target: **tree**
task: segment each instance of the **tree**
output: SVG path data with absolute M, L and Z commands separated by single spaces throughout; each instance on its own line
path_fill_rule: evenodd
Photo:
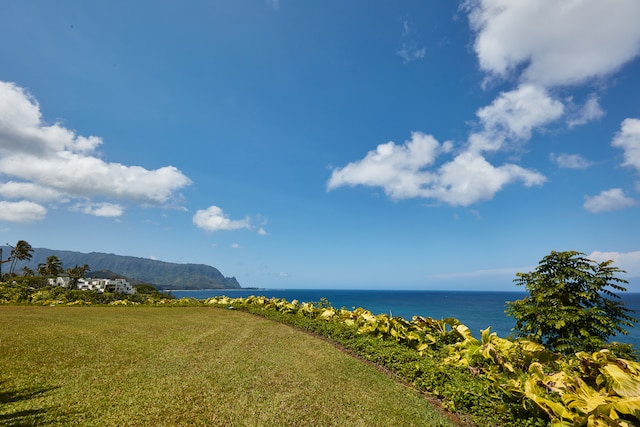
M 27 277 L 34 276 L 34 271 L 30 268 L 27 266 L 23 266 L 21 270 L 24 277 Z
M 86 273 L 91 268 L 86 264 L 81 267 L 77 265 L 75 267 L 69 268 L 66 271 L 70 279 L 69 284 L 70 289 L 76 289 L 79 280 L 84 277 Z
M 10 275 L 13 274 L 17 261 L 31 260 L 32 254 L 34 250 L 30 244 L 24 240 L 19 240 L 14 247 L 8 244 L 7 245 L 11 247 L 11 250 L 9 259 L 11 262 L 9 272 Z
M 515 331 L 518 336 L 525 337 L 541 343 L 551 350 L 567 354 L 579 351 L 596 351 L 606 346 L 609 338 L 619 333 L 626 334 L 625 326 L 632 327 L 637 320 L 631 316 L 633 310 L 626 308 L 624 303 L 614 291 L 627 291 L 622 285 L 629 282 L 614 275 L 625 271 L 611 265 L 611 260 L 600 263 L 585 258 L 583 253 L 575 251 L 552 252 L 540 261 L 535 271 L 527 273 L 517 273 L 517 278 L 513 281 L 518 285 L 525 285 L 529 293 L 524 299 L 506 303 L 506 314 L 515 318 L 516 322 Z
M 56 277 L 62 274 L 64 270 L 63 271 L 62 263 L 58 257 L 54 255 L 47 257 L 45 264 L 38 264 L 38 274 L 45 277 Z

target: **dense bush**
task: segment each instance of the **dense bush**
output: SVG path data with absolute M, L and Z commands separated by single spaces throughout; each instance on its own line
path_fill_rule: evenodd
M 153 304 L 174 298 L 157 291 L 153 292 L 129 294 L 106 292 L 102 293 L 90 290 L 72 290 L 64 287 L 46 286 L 42 288 L 40 278 L 29 277 L 13 280 L 8 282 L 0 283 L 0 303 L 7 304 L 63 305 L 120 305 Z
M 22 281 L 19 282 L 15 281 L 11 281 L 0 284 L 0 303 L 6 304 L 9 303 L 29 303 L 33 289 L 29 284 Z

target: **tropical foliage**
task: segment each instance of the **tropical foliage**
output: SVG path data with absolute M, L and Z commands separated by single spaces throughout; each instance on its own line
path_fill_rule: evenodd
M 31 259 L 33 255 L 34 250 L 29 243 L 24 240 L 19 240 L 14 247 L 9 245 L 11 249 L 9 257 L 5 260 L 2 260 L 2 250 L 0 250 L 0 266 L 5 263 L 9 263 L 9 269 L 8 276 L 13 276 L 17 261 L 27 261 Z M 0 276 L 2 276 L 1 271 Z
M 507 314 L 515 318 L 517 335 L 542 343 L 549 349 L 569 354 L 579 351 L 593 351 L 603 348 L 610 337 L 619 334 L 627 334 L 625 326 L 631 327 L 638 320 L 630 315 L 631 311 L 614 291 L 622 292 L 627 290 L 623 286 L 627 281 L 615 276 L 623 271 L 611 265 L 612 261 L 599 263 L 585 258 L 583 253 L 573 251 L 557 252 L 553 251 L 542 259 L 535 271 L 527 273 L 518 273 L 515 283 L 526 286 L 529 293 L 524 299 L 507 303 Z
M 86 273 L 91 269 L 87 263 L 82 266 L 78 266 L 67 268 L 66 272 L 70 279 L 70 285 L 71 289 L 76 289 L 80 279 L 84 278 Z
M 485 416 L 496 417 L 507 425 L 534 425 L 545 418 L 551 426 L 606 426 L 628 427 L 640 424 L 640 364 L 634 361 L 620 358 L 608 349 L 601 349 L 592 353 L 582 352 L 570 355 L 554 352 L 531 340 L 500 338 L 488 328 L 482 331 L 480 340 L 475 339 L 468 328 L 455 319 L 439 320 L 416 316 L 411 321 L 382 314 L 375 315 L 367 310 L 360 308 L 349 310 L 273 298 L 258 297 L 238 298 L 217 297 L 206 300 L 204 304 L 234 308 L 243 308 L 264 313 L 276 311 L 292 319 L 306 317 L 328 323 L 337 323 L 353 328 L 358 333 L 396 342 L 414 351 L 417 359 L 409 359 L 419 373 L 408 374 L 414 385 L 450 400 L 444 403 L 451 409 L 479 411 Z M 451 393 L 451 384 L 446 385 L 433 379 L 434 372 L 429 373 L 421 369 L 420 360 L 438 360 L 440 365 L 428 365 L 445 378 L 452 378 L 451 368 L 464 369 L 478 380 L 473 385 L 465 384 Z M 474 392 L 473 388 L 479 384 L 485 384 L 480 392 Z
M 64 270 L 63 269 L 61 260 L 55 255 L 47 256 L 45 263 L 38 264 L 38 274 L 44 277 L 56 277 L 62 274 Z

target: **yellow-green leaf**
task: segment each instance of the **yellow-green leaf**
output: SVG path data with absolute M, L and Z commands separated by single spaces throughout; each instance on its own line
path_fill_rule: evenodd
M 628 397 L 640 397 L 640 376 L 631 374 L 622 369 L 616 364 L 608 364 L 602 367 L 602 370 L 606 376 L 611 387 L 619 396 Z

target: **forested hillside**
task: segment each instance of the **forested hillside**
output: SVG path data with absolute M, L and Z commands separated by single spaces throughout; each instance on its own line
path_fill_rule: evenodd
M 48 256 L 57 256 L 62 262 L 64 268 L 87 264 L 90 266 L 91 271 L 109 270 L 119 275 L 125 276 L 134 283 L 150 283 L 163 290 L 170 289 L 227 289 L 240 288 L 238 281 L 233 277 L 226 277 L 217 269 L 211 266 L 202 264 L 186 264 L 172 263 L 138 257 L 126 256 L 94 252 L 88 253 L 40 248 L 34 248 L 33 257 L 29 262 L 20 262 L 16 269 L 17 273 L 24 265 L 32 270 L 37 271 L 38 264 L 45 263 Z M 10 253 L 10 248 L 2 247 L 5 254 Z

